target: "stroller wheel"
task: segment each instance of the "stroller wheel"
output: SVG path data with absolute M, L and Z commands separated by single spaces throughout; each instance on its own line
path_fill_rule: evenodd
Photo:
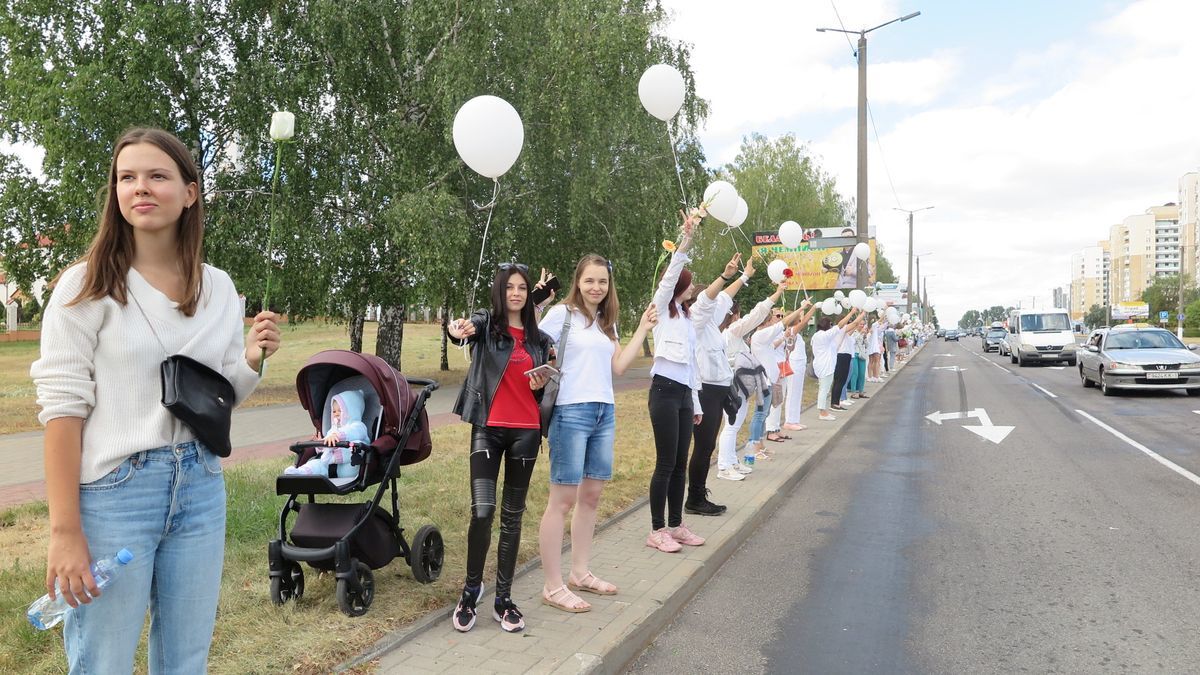
M 355 561 L 355 569 L 359 590 L 355 590 L 347 579 L 338 579 L 336 593 L 339 606 L 344 613 L 350 616 L 360 616 L 366 613 L 373 600 L 374 590 L 374 581 L 372 572 L 368 565 L 359 561 Z
M 304 588 L 304 578 L 302 569 L 298 562 L 291 561 L 282 577 L 272 577 L 270 585 L 271 600 L 276 605 L 283 605 L 289 600 L 298 600 L 303 596 Z
M 417 532 L 414 538 L 409 560 L 413 573 L 414 578 L 419 582 L 428 584 L 438 579 L 442 570 L 444 559 L 444 546 L 442 537 L 437 527 L 433 525 L 424 525 Z

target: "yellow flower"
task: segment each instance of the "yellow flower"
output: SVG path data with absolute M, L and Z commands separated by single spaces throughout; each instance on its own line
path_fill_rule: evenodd
M 670 240 L 663 240 L 662 247 L 668 252 L 672 253 L 676 251 L 676 246 L 674 242 Z

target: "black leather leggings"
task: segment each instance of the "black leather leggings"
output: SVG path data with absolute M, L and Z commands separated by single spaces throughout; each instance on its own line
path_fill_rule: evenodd
M 538 429 L 522 429 L 474 426 L 472 434 L 470 468 L 472 506 L 468 537 L 466 585 L 477 586 L 482 582 L 484 566 L 490 544 L 493 518 L 496 506 L 496 487 L 502 459 L 505 466 L 505 479 L 501 507 L 496 594 L 497 598 L 509 595 L 517 558 L 528 487 L 540 447 L 540 433 Z
M 656 375 L 652 380 L 648 400 L 649 414 L 656 446 L 656 463 L 649 487 L 649 497 L 652 522 L 652 529 L 657 530 L 665 526 L 678 527 L 682 521 L 688 451 L 692 440 L 694 411 L 690 387 L 660 375 Z
M 703 498 L 705 493 L 706 482 L 722 419 L 725 415 L 723 405 L 730 392 L 730 386 L 704 383 L 699 395 L 703 416 L 701 424 L 693 428 L 694 447 L 688 466 L 688 485 L 691 493 Z

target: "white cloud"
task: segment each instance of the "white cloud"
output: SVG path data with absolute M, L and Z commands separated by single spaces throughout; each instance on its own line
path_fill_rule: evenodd
M 1098 13 L 1092 24 L 1063 28 L 1058 41 L 1034 50 L 994 55 L 986 72 L 960 71 L 955 53 L 935 48 L 920 60 L 870 65 L 870 92 L 884 155 L 871 135 L 869 211 L 897 272 L 904 277 L 907 265 L 907 216 L 891 208 L 936 205 L 934 210 L 916 214 L 916 251 L 935 251 L 922 265 L 922 273 L 938 275 L 929 284 L 943 322 L 953 322 L 967 309 L 997 304 L 1048 303 L 1052 287 L 1068 285 L 1070 253 L 1107 237 L 1109 225 L 1154 205 L 1175 200 L 1178 176 L 1200 165 L 1200 129 L 1193 112 L 1200 109 L 1200 89 L 1194 86 L 1200 51 L 1194 28 L 1200 24 L 1200 3 L 1184 0 L 1146 0 L 1131 3 L 1108 19 Z M 827 46 L 800 51 L 788 67 L 803 73 L 813 102 L 776 89 L 763 94 L 755 77 L 745 78 L 753 87 L 738 88 L 739 69 L 728 66 L 712 75 L 702 70 L 707 47 L 697 40 L 697 83 L 725 82 L 724 87 L 699 91 L 712 102 L 713 121 L 701 137 L 711 160 L 731 160 L 739 137 L 774 122 L 776 128 L 810 129 L 805 114 L 845 110 L 845 122 L 811 141 L 811 147 L 848 197 L 856 191 L 855 75 L 847 64 L 846 43 L 835 41 L 833 54 Z M 728 33 L 720 51 L 731 55 L 754 54 L 761 35 Z M 894 3 L 865 3 L 882 21 L 901 12 Z M 879 116 L 884 103 L 891 103 L 889 120 Z M 898 196 L 894 196 L 884 168 L 885 159 Z M 950 86 L 955 96 L 942 96 Z

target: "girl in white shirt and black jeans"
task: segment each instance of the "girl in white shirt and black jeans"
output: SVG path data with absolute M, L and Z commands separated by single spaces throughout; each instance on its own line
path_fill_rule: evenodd
M 693 293 L 691 272 L 683 267 L 690 261 L 687 252 L 691 245 L 693 228 L 701 217 L 696 213 L 685 219 L 682 238 L 656 290 L 653 300 L 660 320 L 654 330 L 654 360 L 648 406 L 656 447 L 656 465 L 650 481 L 649 496 L 652 526 L 645 545 L 663 552 L 678 552 L 683 545 L 700 546 L 706 539 L 691 532 L 682 521 L 687 456 L 692 436 L 692 427 L 702 420 L 702 412 L 698 396 L 700 381 L 695 362 L 697 338 L 687 304 Z M 670 511 L 664 519 L 664 509 Z

